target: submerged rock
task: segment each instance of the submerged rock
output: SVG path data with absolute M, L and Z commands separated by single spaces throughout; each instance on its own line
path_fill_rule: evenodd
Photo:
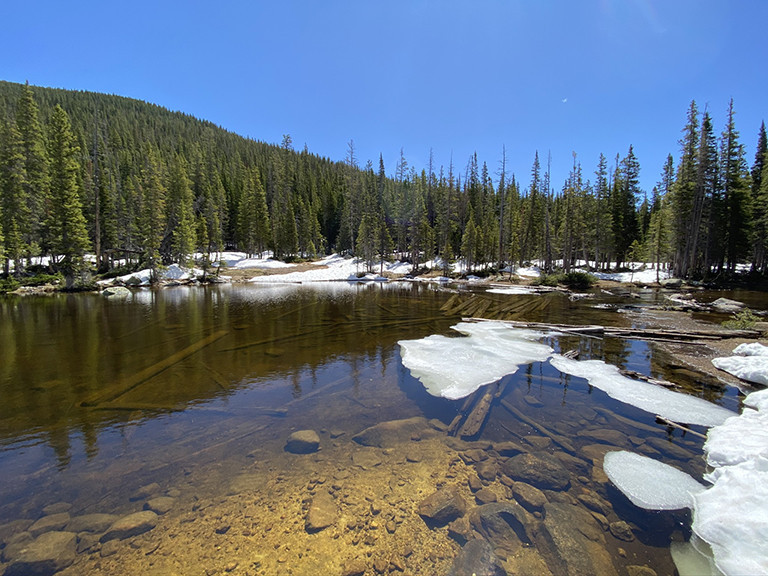
M 288 438 L 285 449 L 288 452 L 296 454 L 307 454 L 315 452 L 319 450 L 320 439 L 318 434 L 313 430 L 301 430 L 293 433 Z
M 165 514 L 172 509 L 175 503 L 175 499 L 167 496 L 160 496 L 162 497 L 151 498 L 144 506 L 145 510 L 150 510 L 159 515 Z
M 353 437 L 354 441 L 364 446 L 383 448 L 388 448 L 395 447 L 401 443 L 410 441 L 415 434 L 422 438 L 431 430 L 427 420 L 422 417 L 413 417 L 413 418 L 394 420 L 380 423 L 365 429 Z
M 515 499 L 518 502 L 525 508 L 530 511 L 541 511 L 548 501 L 546 495 L 540 490 L 529 484 L 522 482 L 515 482 L 512 488 L 512 492 Z
M 566 574 L 570 576 L 618 576 L 609 554 L 605 548 L 605 539 L 601 528 L 589 512 L 578 506 L 560 503 L 548 503 L 545 507 L 545 518 L 541 525 L 536 544 L 543 553 L 552 572 L 556 574 Z
M 497 549 L 503 549 L 513 554 L 524 545 L 529 545 L 532 541 L 535 519 L 529 514 L 516 502 L 500 502 L 482 505 L 475 508 L 468 515 L 471 526 Z
M 491 545 L 483 539 L 474 539 L 467 542 L 456 557 L 451 568 L 448 573 L 448 576 L 505 576 L 506 573 L 500 565 L 500 561 L 496 556 Z
M 43 534 L 19 550 L 19 554 L 10 559 L 10 563 L 4 574 L 8 576 L 50 576 L 70 566 L 75 559 L 77 538 L 73 532 L 50 531 Z
M 59 531 L 63 529 L 69 522 L 71 518 L 69 513 L 65 512 L 61 512 L 42 517 L 31 525 L 28 530 L 32 535 L 33 537 L 37 537 L 46 532 Z
M 546 454 L 538 456 L 529 453 L 512 457 L 503 464 L 502 468 L 504 473 L 511 479 L 528 483 L 540 489 L 562 491 L 570 485 L 570 475 L 565 467 L 555 458 Z
M 105 532 L 119 517 L 113 514 L 99 513 L 95 513 L 73 517 L 66 527 L 67 531 L 73 532 L 78 534 L 82 532 L 97 533 Z
M 157 513 L 148 510 L 131 514 L 118 519 L 99 540 L 103 543 L 117 539 L 121 540 L 141 534 L 150 530 L 156 526 L 158 518 Z
M 332 525 L 336 522 L 338 515 L 338 509 L 332 496 L 327 491 L 323 490 L 317 493 L 312 500 L 307 514 L 305 527 L 308 532 L 317 532 L 326 528 Z
M 461 516 L 466 512 L 467 504 L 455 486 L 451 486 L 440 489 L 423 500 L 418 507 L 418 512 L 424 519 L 439 525 L 444 525 Z

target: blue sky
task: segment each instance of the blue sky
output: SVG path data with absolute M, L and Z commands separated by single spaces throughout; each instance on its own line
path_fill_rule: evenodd
M 351 139 L 361 164 L 383 155 L 387 172 L 393 174 L 401 148 L 410 166 L 427 168 L 431 149 L 436 167 L 452 164 L 461 174 L 474 151 L 496 179 L 505 146 L 508 170 L 526 187 L 536 150 L 544 163 L 551 152 L 553 186 L 560 190 L 576 152 L 586 177 L 592 177 L 601 151 L 610 161 L 633 145 L 641 167 L 641 185 L 650 193 L 668 153 L 678 156 L 678 143 L 691 99 L 709 108 L 718 133 L 722 130 L 730 97 L 734 98 L 737 125 L 751 167 L 760 123 L 768 116 L 764 31 L 768 10 L 766 0 L 601 0 L 351 1 L 283 0 L 271 2 L 222 0 L 216 2 L 33 0 L 0 4 L 0 79 L 37 85 L 111 93 L 141 99 L 203 118 L 244 136 L 277 144 L 289 133 L 296 147 L 342 161 Z

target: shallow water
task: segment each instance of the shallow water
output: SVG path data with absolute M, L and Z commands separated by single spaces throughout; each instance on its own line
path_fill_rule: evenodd
M 81 532 L 77 558 L 63 573 L 122 574 L 144 570 L 172 573 L 295 574 L 340 573 L 357 560 L 364 563 L 368 574 L 398 572 L 446 574 L 463 541 L 446 528 L 427 526 L 415 511 L 419 501 L 440 486 L 458 484 L 469 502 L 475 501 L 468 482 L 479 466 L 466 452 L 479 447 L 503 465 L 492 444 L 514 441 L 533 453 L 559 454 L 571 474 L 570 487 L 547 494 L 549 501 L 579 504 L 579 497 L 596 494 L 604 505 L 601 543 L 619 574 L 629 565 L 647 565 L 661 575 L 673 572 L 668 543 L 688 539 L 688 512 L 646 512 L 635 507 L 604 478 L 599 462 L 607 448 L 639 451 L 671 463 L 698 478 L 702 474 L 701 439 L 657 423 L 654 416 L 616 402 L 580 379 L 564 376 L 547 363 L 534 363 L 501 380 L 487 423 L 470 445 L 444 433 L 463 402 L 434 398 L 401 366 L 397 341 L 447 333 L 458 317 L 441 310 L 454 291 L 408 283 L 366 285 L 330 283 L 312 287 L 231 285 L 142 290 L 123 300 L 88 294 L 0 299 L 0 541 L 6 550 L 55 504 L 73 518 L 92 513 L 126 514 L 140 510 L 151 497 L 170 496 L 174 503 L 151 531 L 113 546 Z M 512 317 L 533 321 L 618 324 L 627 321 L 614 311 L 594 308 L 595 301 L 571 302 L 561 293 L 541 296 L 486 295 L 494 306 L 510 306 Z M 664 371 L 664 361 L 645 342 L 564 338 L 549 342 L 558 349 L 580 349 L 582 359 L 595 358 L 649 375 Z M 383 448 L 362 447 L 351 437 L 373 424 L 422 416 L 432 423 Z M 333 527 L 316 533 L 307 529 L 303 519 L 319 486 L 329 489 L 342 515 Z M 287 436 L 301 428 L 319 431 L 321 451 L 299 456 L 284 452 Z M 688 390 L 736 410 L 737 393 L 688 379 Z M 542 560 L 526 557 L 528 545 L 500 553 L 508 571 Z M 513 500 L 511 483 L 500 474 L 484 484 L 502 500 Z M 632 526 L 633 541 L 615 539 L 606 523 L 621 520 Z

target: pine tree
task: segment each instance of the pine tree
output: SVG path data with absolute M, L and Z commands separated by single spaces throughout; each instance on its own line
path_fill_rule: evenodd
M 49 127 L 50 191 L 51 207 L 46 225 L 50 235 L 51 243 L 50 250 L 57 268 L 63 272 L 67 280 L 67 287 L 73 287 L 75 275 L 86 268 L 84 256 L 90 245 L 78 187 L 78 174 L 80 167 L 77 161 L 79 150 L 75 145 L 69 118 L 61 106 L 57 105 L 52 112 Z
M 768 163 L 768 139 L 764 121 L 760 128 L 754 163 L 751 172 L 752 181 L 751 188 L 751 200 L 753 211 L 753 231 L 752 242 L 753 246 L 752 261 L 752 271 L 765 273 L 768 269 L 768 227 L 766 227 L 766 218 L 768 211 L 768 206 L 761 194 L 763 178 L 765 167 Z
M 21 146 L 24 159 L 24 170 L 26 175 L 24 196 L 29 216 L 29 220 L 22 231 L 24 244 L 28 251 L 28 257 L 38 255 L 41 244 L 50 244 L 50 240 L 47 236 L 44 226 L 49 199 L 49 177 L 48 156 L 42 128 L 39 119 L 39 110 L 32 91 L 27 82 L 23 87 L 22 94 L 17 103 L 16 110 L 16 123 L 21 139 Z
M 698 171 L 699 131 L 698 111 L 695 101 L 692 101 L 689 108 L 686 125 L 683 131 L 683 137 L 680 142 L 681 148 L 681 158 L 672 192 L 671 204 L 673 221 L 673 243 L 675 247 L 675 252 L 673 266 L 673 275 L 680 278 L 688 278 L 692 254 L 692 244 L 693 210 L 695 191 Z
M 688 241 L 689 249 L 689 262 L 688 266 L 689 274 L 696 276 L 703 276 L 710 266 L 710 250 L 716 237 L 714 226 L 713 204 L 718 184 L 718 163 L 717 146 L 710 114 L 705 110 L 702 117 L 699 146 L 697 157 L 697 171 Z
M 30 217 L 26 195 L 27 188 L 26 183 L 27 178 L 22 148 L 21 137 L 14 122 L 10 121 L 7 125 L 0 125 L 0 209 L 2 216 L 0 220 L 0 234 L 4 235 L 5 267 L 5 275 L 9 274 L 10 261 L 13 261 L 16 275 L 20 275 L 23 270 L 23 257 L 28 249 L 24 240 L 30 221 Z
M 185 161 L 181 156 L 176 155 L 170 166 L 168 178 L 166 226 L 165 236 L 161 245 L 161 250 L 164 263 L 178 262 L 180 266 L 186 266 L 195 249 L 196 240 L 195 227 L 195 219 L 193 205 L 193 195 Z
M 632 146 L 630 146 L 627 156 L 621 160 L 616 169 L 612 190 L 613 225 L 615 256 L 617 268 L 625 261 L 632 242 L 638 239 L 638 233 L 636 203 L 640 193 L 639 184 L 639 165 Z
M 156 151 L 150 147 L 145 154 L 145 165 L 142 171 L 141 184 L 141 207 L 139 218 L 141 260 L 143 264 L 151 270 L 152 279 L 156 281 L 157 271 L 162 262 L 160 251 L 166 228 L 166 199 L 167 193 L 164 182 L 163 166 L 161 164 Z
M 596 178 L 594 188 L 594 209 L 592 213 L 594 220 L 594 251 L 595 267 L 598 271 L 603 268 L 603 261 L 607 262 L 606 256 L 612 248 L 612 238 L 611 231 L 613 226 L 611 211 L 608 206 L 610 200 L 607 167 L 607 160 L 601 152 L 595 174 Z
M 733 274 L 736 264 L 748 255 L 751 220 L 751 211 L 749 203 L 749 177 L 743 145 L 739 144 L 739 134 L 735 127 L 733 102 L 732 98 L 729 104 L 727 123 L 721 138 L 720 168 L 722 185 L 720 202 L 721 208 L 718 228 L 725 231 L 718 264 L 718 272 L 725 268 Z
M 258 173 L 255 169 L 245 183 L 245 189 L 241 200 L 242 204 L 239 213 L 239 241 L 243 250 L 250 256 L 257 255 L 261 256 L 270 242 L 271 234 L 270 223 L 265 191 Z

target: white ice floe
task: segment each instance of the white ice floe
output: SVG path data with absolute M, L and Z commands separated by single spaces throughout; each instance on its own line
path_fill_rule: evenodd
M 709 464 L 714 467 L 712 472 L 705 475 L 705 479 L 713 483 L 713 487 L 695 496 L 693 531 L 711 545 L 718 568 L 725 574 L 768 574 L 768 546 L 764 543 L 768 529 L 768 389 L 748 394 L 744 402 L 745 407 L 741 415 L 730 418 L 723 424 L 709 430 L 704 449 Z
M 551 364 L 562 372 L 588 380 L 591 385 L 601 390 L 613 398 L 651 413 L 676 422 L 706 426 L 711 426 L 723 423 L 727 418 L 733 416 L 733 412 L 703 399 L 669 390 L 656 385 L 623 376 L 617 367 L 598 360 L 577 361 L 555 354 L 550 360 Z
M 516 371 L 520 365 L 546 360 L 553 351 L 550 347 L 537 341 L 544 337 L 543 333 L 527 330 L 513 330 L 499 322 L 487 322 L 477 323 L 461 322 L 451 328 L 466 336 L 462 337 L 450 337 L 434 335 L 418 340 L 404 340 L 399 342 L 403 363 L 433 396 L 457 399 L 467 396 L 483 385 L 494 382 Z
M 642 455 L 625 451 L 614 451 L 606 454 L 604 460 L 604 471 L 611 481 L 638 507 L 654 510 L 670 510 L 694 507 L 694 496 L 706 488 L 688 474 L 664 463 Z
M 768 386 L 768 347 L 764 346 L 756 342 L 754 343 L 742 344 L 736 347 L 733 351 L 734 356 L 716 358 L 712 359 L 712 364 L 717 368 L 733 375 L 743 380 L 750 382 Z

